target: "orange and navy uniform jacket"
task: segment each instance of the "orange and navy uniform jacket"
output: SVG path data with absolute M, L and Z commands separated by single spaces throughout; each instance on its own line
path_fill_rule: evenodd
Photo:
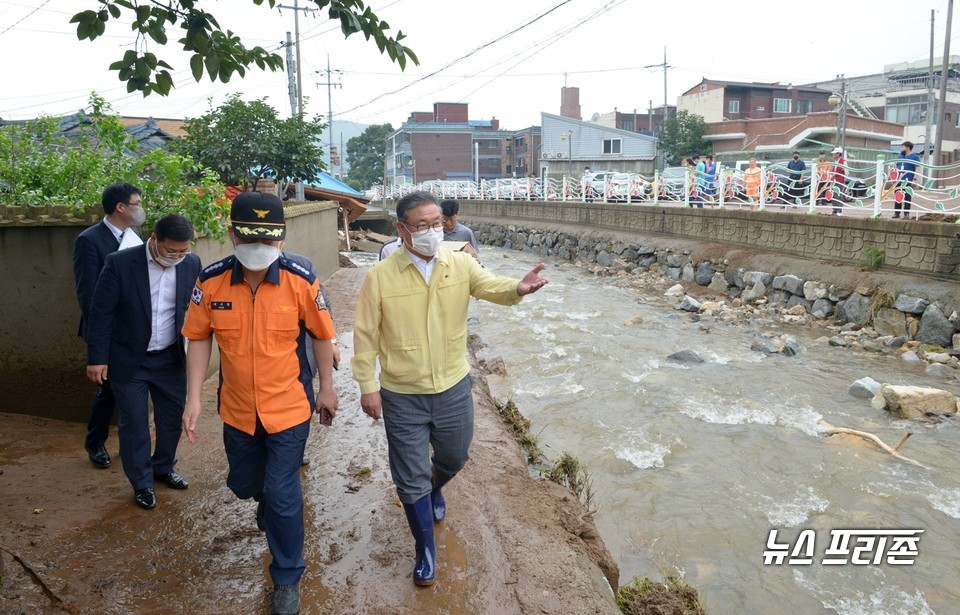
M 337 336 L 318 280 L 306 267 L 282 254 L 270 267 L 255 294 L 244 278 L 241 266 L 233 255 L 202 269 L 194 288 L 182 332 L 186 339 L 202 340 L 214 335 L 220 348 L 220 385 L 218 391 L 218 410 L 223 422 L 250 435 L 254 434 L 258 417 L 267 433 L 276 433 L 309 420 L 315 404 L 312 379 L 303 341 L 304 330 L 315 339 L 332 340 Z

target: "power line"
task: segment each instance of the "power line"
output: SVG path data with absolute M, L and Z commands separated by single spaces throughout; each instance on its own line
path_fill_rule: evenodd
M 49 0 L 45 0 L 42 4 L 35 8 L 26 15 L 2 31 L 0 31 L 0 36 L 1 36 L 15 27 L 30 17 L 45 6 L 51 1 Z
M 519 26 L 483 44 L 436 70 L 431 72 L 417 80 L 392 91 L 382 94 L 375 98 L 367 102 L 350 109 L 344 113 L 349 113 L 374 103 L 384 97 L 393 95 L 409 88 L 416 84 L 428 79 L 474 55 L 482 50 L 507 38 L 528 27 L 572 1 L 573 0 L 562 0 L 562 1 L 540 14 Z

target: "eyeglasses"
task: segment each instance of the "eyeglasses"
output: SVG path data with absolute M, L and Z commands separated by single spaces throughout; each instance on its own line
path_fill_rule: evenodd
M 430 225 L 426 223 L 422 223 L 414 228 L 405 222 L 401 222 L 408 230 L 411 234 L 415 234 L 419 236 L 424 236 L 430 231 L 442 230 L 443 228 L 442 222 L 438 222 L 434 224 Z
M 141 207 L 142 205 L 142 201 L 141 202 L 131 203 L 127 202 L 123 202 L 121 203 L 129 207 Z

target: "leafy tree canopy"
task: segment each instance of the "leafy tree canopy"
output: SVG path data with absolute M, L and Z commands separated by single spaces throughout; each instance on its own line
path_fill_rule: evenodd
M 46 116 L 23 124 L 0 127 L 0 202 L 20 206 L 67 205 L 79 212 L 98 211 L 104 186 L 114 182 L 129 182 L 141 188 L 147 216 L 147 227 L 151 227 L 155 220 L 168 213 L 178 213 L 190 219 L 199 234 L 220 238 L 225 234 L 224 222 L 230 203 L 225 197 L 224 186 L 218 182 L 215 173 L 198 165 L 192 158 L 160 148 L 142 150 L 101 96 L 93 94 L 90 101 L 91 113 L 83 119 L 87 122 L 67 136 L 60 132 L 60 119 Z
M 661 132 L 659 146 L 665 157 L 667 165 L 678 165 L 685 157 L 712 152 L 712 144 L 703 138 L 706 128 L 706 123 L 703 117 L 684 110 L 680 110 L 674 118 L 670 118 L 665 121 Z
M 309 120 L 298 117 L 280 119 L 276 110 L 263 99 L 248 102 L 241 100 L 240 94 L 233 94 L 221 105 L 196 118 L 189 119 L 184 127 L 187 134 L 175 147 L 216 172 L 224 183 L 236 183 L 263 177 L 275 178 L 281 182 L 311 181 L 324 169 L 320 139 L 324 125 L 317 119 Z
M 382 182 L 385 158 L 385 146 L 387 138 L 394 132 L 392 125 L 388 123 L 368 126 L 361 135 L 349 139 L 346 145 L 348 157 L 350 161 L 349 184 L 357 190 L 364 190 Z
M 190 66 L 195 80 L 199 82 L 205 71 L 212 82 L 218 80 L 227 83 L 236 72 L 242 78 L 254 63 L 259 69 L 281 70 L 283 66 L 282 56 L 258 46 L 249 47 L 232 31 L 223 29 L 215 15 L 204 10 L 201 5 L 210 7 L 210 0 L 97 0 L 98 8 L 81 11 L 72 17 L 71 23 L 77 23 L 77 38 L 93 41 L 104 34 L 108 21 L 114 20 L 130 24 L 131 29 L 137 33 L 137 49 L 128 49 L 119 60 L 110 65 L 110 70 L 116 70 L 120 80 L 126 82 L 128 92 L 142 91 L 145 97 L 152 93 L 167 95 L 173 87 L 172 66 L 148 50 L 148 40 L 161 46 L 168 45 L 168 29 L 178 25 L 183 35 L 178 41 L 183 50 L 191 53 Z M 368 40 L 372 38 L 378 49 L 403 69 L 408 59 L 415 64 L 420 64 L 414 52 L 401 43 L 406 36 L 399 30 L 395 37 L 387 35 L 390 25 L 381 19 L 361 0 L 308 0 L 307 4 L 315 4 L 318 10 L 326 10 L 329 19 L 340 23 L 341 32 L 346 37 L 359 32 Z M 277 0 L 251 0 L 253 4 L 273 9 Z

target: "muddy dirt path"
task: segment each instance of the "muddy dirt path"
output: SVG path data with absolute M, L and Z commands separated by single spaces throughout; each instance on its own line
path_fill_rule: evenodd
M 303 613 L 435 614 L 514 613 L 618 613 L 610 588 L 596 561 L 615 579 L 616 566 L 582 507 L 562 487 L 530 478 L 518 449 L 497 418 L 482 374 L 475 378 L 476 434 L 470 463 L 446 490 L 449 515 L 437 528 L 439 581 L 431 588 L 415 588 L 410 578 L 414 546 L 389 476 L 383 426 L 363 415 L 349 370 L 353 304 L 364 269 L 341 269 L 328 283 L 343 355 L 336 381 L 341 409 L 331 429 L 314 423 L 306 451 L 311 463 L 302 471 L 306 505 L 306 571 L 302 583 Z M 198 444 L 180 443 L 178 470 L 192 485 L 183 493 L 157 486 L 158 508 L 148 512 L 136 507 L 119 462 L 115 433 L 107 443 L 115 462 L 109 470 L 94 470 L 82 450 L 82 425 L 0 413 L 0 613 L 180 614 L 269 612 L 269 556 L 264 536 L 255 527 L 253 501 L 238 501 L 224 484 L 227 467 L 215 405 L 215 378 L 207 382 Z

